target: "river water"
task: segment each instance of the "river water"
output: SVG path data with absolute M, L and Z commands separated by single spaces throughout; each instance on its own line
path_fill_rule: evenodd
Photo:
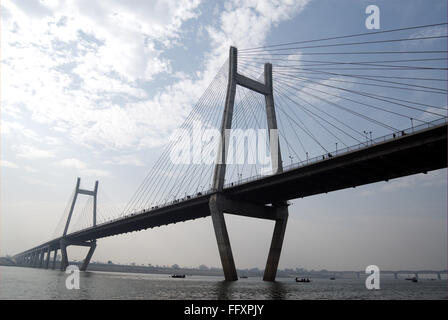
M 382 277 L 380 283 L 380 290 L 366 290 L 364 279 L 312 279 L 312 283 L 297 283 L 292 279 L 280 278 L 274 283 L 263 282 L 260 278 L 241 279 L 235 282 L 229 283 L 223 282 L 221 277 L 205 276 L 191 276 L 184 279 L 172 279 L 168 275 L 154 274 L 142 274 L 99 272 L 80 272 L 80 289 L 67 290 L 66 285 L 66 280 L 69 275 L 63 272 L 51 270 L 0 266 L 0 299 L 205 299 L 209 300 L 222 299 L 394 299 L 448 299 L 448 281 L 422 279 L 415 283 L 401 279 Z

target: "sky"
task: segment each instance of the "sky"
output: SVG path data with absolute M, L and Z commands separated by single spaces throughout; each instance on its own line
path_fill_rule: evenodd
M 331 0 L 259 1 L 252 0 L 212 1 L 189 0 L 177 1 L 56 1 L 20 1 L 2 0 L 1 5 L 1 183 L 0 255 L 14 254 L 51 239 L 79 176 L 83 188 L 91 189 L 97 179 L 105 206 L 119 207 L 126 203 L 159 157 L 172 132 L 182 123 L 226 59 L 230 45 L 243 48 L 331 36 L 365 32 L 366 6 L 375 3 L 381 10 L 381 28 L 388 29 L 442 22 L 446 21 L 447 1 L 381 1 Z M 296 200 L 292 204 L 279 268 L 295 268 L 343 270 L 362 269 L 371 264 L 387 269 L 447 269 L 447 170 L 432 172 Z M 201 265 L 221 266 L 210 217 L 179 224 L 99 240 L 93 260 L 141 264 L 195 266 Z M 272 222 L 225 215 L 237 268 L 264 267 L 273 228 Z M 69 248 L 69 258 L 81 259 L 85 253 L 84 248 Z

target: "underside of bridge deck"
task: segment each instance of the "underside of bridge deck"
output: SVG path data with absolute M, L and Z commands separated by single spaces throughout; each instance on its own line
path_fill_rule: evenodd
M 363 185 L 392 179 L 439 169 L 447 167 L 447 126 L 445 124 L 438 127 L 402 137 L 366 148 L 326 159 L 316 163 L 290 170 L 274 176 L 268 176 L 264 178 L 226 189 L 225 194 L 233 198 L 262 203 L 269 203 L 294 199 Z

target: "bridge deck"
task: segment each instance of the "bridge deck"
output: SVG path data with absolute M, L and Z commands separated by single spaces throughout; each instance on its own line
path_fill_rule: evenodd
M 447 167 L 447 123 L 391 139 L 354 151 L 327 158 L 320 161 L 288 170 L 273 176 L 268 176 L 225 188 L 224 193 L 231 198 L 265 204 L 294 199 L 372 183 L 443 168 Z M 67 240 L 73 242 L 91 240 L 205 217 L 210 215 L 208 204 L 211 193 L 197 197 L 105 223 L 67 235 Z M 44 247 L 59 248 L 60 237 L 21 253 L 22 254 Z
M 415 133 L 402 136 L 337 156 L 326 158 L 321 161 L 304 166 L 272 176 L 231 187 L 226 189 L 226 193 L 234 198 L 263 203 L 269 203 L 305 197 L 318 194 L 392 179 L 447 167 L 447 123 L 435 127 L 426 129 Z

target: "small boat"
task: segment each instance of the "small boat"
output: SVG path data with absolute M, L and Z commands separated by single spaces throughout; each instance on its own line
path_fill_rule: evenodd
M 414 282 L 418 282 L 418 281 L 417 277 L 409 277 L 404 280 L 406 280 Z
M 312 281 L 308 278 L 300 278 L 300 280 L 297 276 L 295 279 L 295 282 L 306 283 L 308 283 Z
M 186 277 L 185 274 L 179 275 L 181 274 L 175 274 L 171 275 L 171 278 L 185 278 Z
M 249 277 L 245 275 L 243 275 L 239 277 L 242 279 L 246 279 Z
M 331 279 L 329 280 L 333 280 L 337 279 L 333 276 L 329 278 Z

